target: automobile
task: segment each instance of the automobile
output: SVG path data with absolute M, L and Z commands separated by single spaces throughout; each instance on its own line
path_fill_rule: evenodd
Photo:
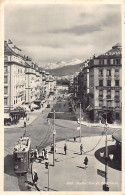
M 47 104 L 47 108 L 50 108 L 50 104 Z

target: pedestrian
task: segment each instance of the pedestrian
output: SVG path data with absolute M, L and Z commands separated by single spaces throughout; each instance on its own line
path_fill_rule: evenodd
M 52 143 L 51 144 L 51 150 L 52 154 L 54 151 L 54 147 Z
M 35 150 L 34 148 L 34 158 L 37 159 L 38 157 L 38 150 L 37 145 Z
M 42 153 L 42 158 L 44 161 L 45 157 L 45 152 L 43 148 Z
M 82 156 L 83 149 L 83 145 L 81 143 L 80 148 L 80 153 Z
M 31 153 L 30 154 L 32 159 L 34 156 L 34 152 L 32 148 L 31 150 Z
M 85 167 L 84 168 L 85 170 L 88 166 L 88 160 L 87 155 L 84 160 Z
M 24 129 L 26 126 L 26 121 L 24 121 Z
M 36 172 L 37 171 L 34 171 L 33 178 L 33 185 L 36 185 L 38 180 L 38 176 Z
M 74 136 L 74 142 L 76 142 L 76 136 Z
M 48 150 L 46 148 L 45 153 L 45 159 L 48 160 Z
M 67 150 L 67 145 L 65 143 L 64 147 L 64 151 L 66 156 Z

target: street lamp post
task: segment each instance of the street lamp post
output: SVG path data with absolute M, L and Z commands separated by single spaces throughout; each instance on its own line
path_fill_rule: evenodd
M 49 190 L 49 162 L 45 162 L 45 168 L 48 169 L 48 192 Z
M 106 136 L 105 143 L 106 152 L 105 159 L 105 184 L 103 186 L 103 190 L 105 191 L 109 191 L 109 188 L 107 183 L 108 181 L 108 150 L 107 141 L 108 143 L 107 136 L 107 128 L 108 130 L 107 124 L 108 126 L 107 121 L 107 114 L 106 112 L 106 116 L 105 129 Z
M 49 190 L 49 163 L 48 165 L 48 192 Z
M 81 142 L 81 102 L 80 105 L 80 128 L 79 133 L 80 141 L 78 142 Z
M 55 164 L 55 136 L 56 132 L 55 127 L 55 111 L 54 109 L 54 114 L 53 127 L 53 167 Z

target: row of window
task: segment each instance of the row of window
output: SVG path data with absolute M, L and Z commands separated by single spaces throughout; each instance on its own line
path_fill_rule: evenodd
M 4 86 L 4 94 L 8 94 L 8 86 Z M 22 91 L 24 89 L 21 88 L 23 87 L 20 87 L 18 88 L 22 89 L 21 91 L 24 92 Z M 19 91 L 18 91 L 16 92 L 21 92 Z
M 106 103 L 107 107 L 112 107 L 112 101 L 110 100 L 106 102 L 108 103 L 107 104 Z M 115 101 L 115 107 L 120 107 L 120 101 Z M 103 100 L 99 100 L 99 105 L 100 107 L 105 106 L 103 104 Z
M 106 74 L 106 76 L 111 76 L 112 70 L 111 69 L 107 69 Z M 104 70 L 103 69 L 99 69 L 99 76 L 103 76 L 104 72 Z M 119 69 L 115 69 L 115 76 L 119 76 Z
M 4 99 L 4 105 L 8 105 L 8 98 L 6 96 Z M 18 101 L 16 100 L 18 99 L 14 100 L 14 104 L 17 104 Z M 21 102 L 23 99 L 23 97 L 21 97 Z
M 119 96 L 120 95 L 120 91 L 115 91 L 115 96 Z M 103 90 L 99 90 L 99 96 L 103 96 Z M 107 90 L 107 95 L 110 96 L 111 96 L 111 90 Z
M 111 86 L 111 79 L 107 79 L 107 81 L 105 82 L 107 82 L 106 86 Z M 120 86 L 120 82 L 117 78 L 115 81 L 115 86 Z M 103 84 L 103 80 L 101 78 L 99 81 L 99 86 L 105 86 Z
M 94 64 L 97 65 L 120 65 L 121 63 L 121 58 L 117 58 L 115 59 L 94 59 Z
M 4 83 L 8 83 L 8 76 L 6 74 L 4 77 Z M 24 81 L 25 79 L 26 78 L 19 77 L 18 80 L 18 82 Z M 16 78 L 14 78 L 14 81 L 16 81 Z
M 20 73 L 21 75 L 21 73 L 25 73 L 25 70 L 20 69 L 22 68 L 17 68 L 16 73 Z M 4 66 L 4 73 L 7 73 L 8 71 L 8 66 Z

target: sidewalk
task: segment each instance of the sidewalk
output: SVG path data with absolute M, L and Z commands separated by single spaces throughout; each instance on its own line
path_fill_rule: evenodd
M 83 120 L 82 119 L 81 124 L 87 126 L 92 127 L 90 126 L 97 127 L 104 127 L 104 124 L 101 123 L 101 121 L 98 123 L 92 123 L 86 119 L 86 117 L 82 110 L 81 111 L 81 117 Z M 108 127 L 111 128 L 120 128 L 121 129 L 122 128 L 122 124 L 108 124 Z M 78 119 L 79 117 L 80 119 L 80 108 L 79 107 L 77 108 L 76 106 L 76 110 L 73 109 Z M 74 109 L 74 105 L 76 104 L 72 103 Z
M 83 137 L 80 144 L 78 138 L 76 143 L 72 141 L 74 140 L 64 141 L 63 141 L 56 143 L 57 151 L 55 155 L 55 166 L 53 166 L 53 154 L 49 153 L 48 152 L 49 172 L 49 179 L 48 176 L 48 169 L 45 168 L 45 162 L 47 162 L 47 160 L 45 160 L 40 163 L 36 160 L 33 164 L 33 171 L 35 170 L 37 172 L 38 176 L 38 180 L 37 185 L 41 192 L 42 191 L 47 191 L 48 189 L 48 178 L 49 180 L 49 190 L 52 191 L 102 191 L 102 186 L 105 182 L 105 178 L 97 174 L 97 169 L 99 169 L 105 171 L 105 165 L 95 157 L 95 152 L 99 149 L 105 147 L 105 136 L 97 136 L 93 137 Z M 120 191 L 121 189 L 121 171 L 119 171 L 110 167 L 108 167 L 108 180 L 109 190 L 112 191 Z M 89 161 L 88 162 L 88 167 L 85 171 L 83 162 L 85 157 L 86 156 L 87 156 Z M 80 145 L 82 142 L 83 146 L 83 151 L 86 152 L 82 155 L 80 155 Z M 64 154 L 64 146 L 65 142 L 67 145 L 67 155 Z M 116 144 L 114 142 L 110 142 L 111 146 L 112 145 Z M 111 139 L 111 136 L 108 136 L 108 139 Z M 48 151 L 50 151 L 50 149 L 48 146 Z
M 43 111 L 46 107 L 46 105 L 45 103 L 43 107 L 40 108 L 42 109 L 37 110 L 32 111 L 34 112 L 27 112 L 27 118 L 30 119 L 26 121 L 26 124 L 27 126 L 31 124 L 37 117 L 37 113 L 39 113 Z M 18 124 L 16 124 L 9 126 L 4 126 L 5 129 L 20 127 L 24 127 L 24 119 L 22 118 L 21 117 Z

